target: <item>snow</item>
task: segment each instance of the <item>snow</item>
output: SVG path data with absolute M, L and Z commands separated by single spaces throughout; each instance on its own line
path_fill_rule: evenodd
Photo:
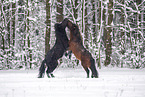
M 89 97 L 87 96 L 96 97 L 145 97 L 145 69 L 137 69 L 117 68 L 103 68 L 98 70 L 99 72 L 99 78 L 86 78 L 86 74 L 84 70 L 83 70 L 81 66 L 80 66 L 76 68 L 69 68 L 63 67 L 65 68 L 58 67 L 54 72 L 55 78 L 48 78 L 45 76 L 44 78 L 40 79 L 37 78 L 38 72 L 38 70 L 1 70 L 0 73 L 0 97 Z

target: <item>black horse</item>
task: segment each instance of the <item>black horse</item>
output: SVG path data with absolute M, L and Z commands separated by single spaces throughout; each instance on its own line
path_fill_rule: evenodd
M 47 67 L 46 74 L 47 72 L 47 77 L 50 78 L 50 77 L 54 77 L 54 75 L 52 73 L 57 66 L 58 66 L 58 62 L 57 60 L 62 57 L 64 53 L 67 49 L 69 45 L 68 46 L 68 41 L 69 41 L 67 36 L 66 33 L 65 29 L 68 21 L 67 19 L 64 19 L 61 24 L 57 23 L 55 25 L 55 33 L 56 39 L 55 44 L 52 49 L 47 52 L 47 55 L 46 55 L 44 60 L 43 60 L 41 65 L 39 69 L 39 73 L 38 78 L 40 78 L 44 77 L 45 69 L 45 63 Z

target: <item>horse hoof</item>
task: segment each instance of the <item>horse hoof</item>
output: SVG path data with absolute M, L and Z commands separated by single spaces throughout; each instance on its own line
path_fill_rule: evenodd
M 39 74 L 37 78 L 44 78 L 44 74 Z
M 50 78 L 50 76 L 51 75 L 47 74 L 47 77 Z
M 52 73 L 51 76 L 52 78 L 56 78 L 55 77 Z
M 48 78 L 51 78 L 49 77 L 51 76 L 47 75 Z
M 98 78 L 98 76 L 93 76 L 95 75 L 91 76 L 91 78 Z
M 54 75 L 49 73 L 48 75 L 47 73 L 47 77 L 49 78 L 53 77 L 52 78 L 56 77 Z
M 38 76 L 40 77 L 36 77 L 39 78 L 44 78 L 42 77 Z

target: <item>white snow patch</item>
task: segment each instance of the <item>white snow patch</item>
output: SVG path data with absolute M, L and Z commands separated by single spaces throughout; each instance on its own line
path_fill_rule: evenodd
M 100 78 L 86 78 L 86 74 L 84 70 L 81 68 L 75 68 L 77 69 L 69 68 L 60 68 L 60 67 L 55 70 L 54 75 L 57 77 L 53 78 L 49 78 L 45 77 L 41 79 L 37 78 L 38 70 L 9 70 L 5 71 L 1 70 L 0 73 L 0 97 L 90 97 L 139 97 L 145 97 L 145 69 L 137 69 L 139 70 L 120 68 L 108 68 L 98 69 Z

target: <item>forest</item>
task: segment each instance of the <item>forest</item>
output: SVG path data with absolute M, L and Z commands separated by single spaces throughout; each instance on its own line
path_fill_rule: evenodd
M 1 0 L 0 3 L 0 70 L 13 69 L 34 69 L 40 67 L 41 63 L 44 58 L 47 51 L 54 45 L 55 41 L 54 28 L 54 24 L 61 22 L 65 18 L 67 18 L 78 25 L 79 27 L 83 42 L 83 43 L 87 50 L 91 52 L 96 62 L 96 66 L 99 68 L 110 66 L 114 67 L 127 68 L 137 69 L 145 67 L 145 0 Z M 59 60 L 59 64 L 64 63 L 68 67 L 72 67 L 74 68 L 80 64 L 73 54 L 71 59 L 64 56 Z M 66 29 L 66 30 L 69 38 L 69 31 L 70 30 Z

